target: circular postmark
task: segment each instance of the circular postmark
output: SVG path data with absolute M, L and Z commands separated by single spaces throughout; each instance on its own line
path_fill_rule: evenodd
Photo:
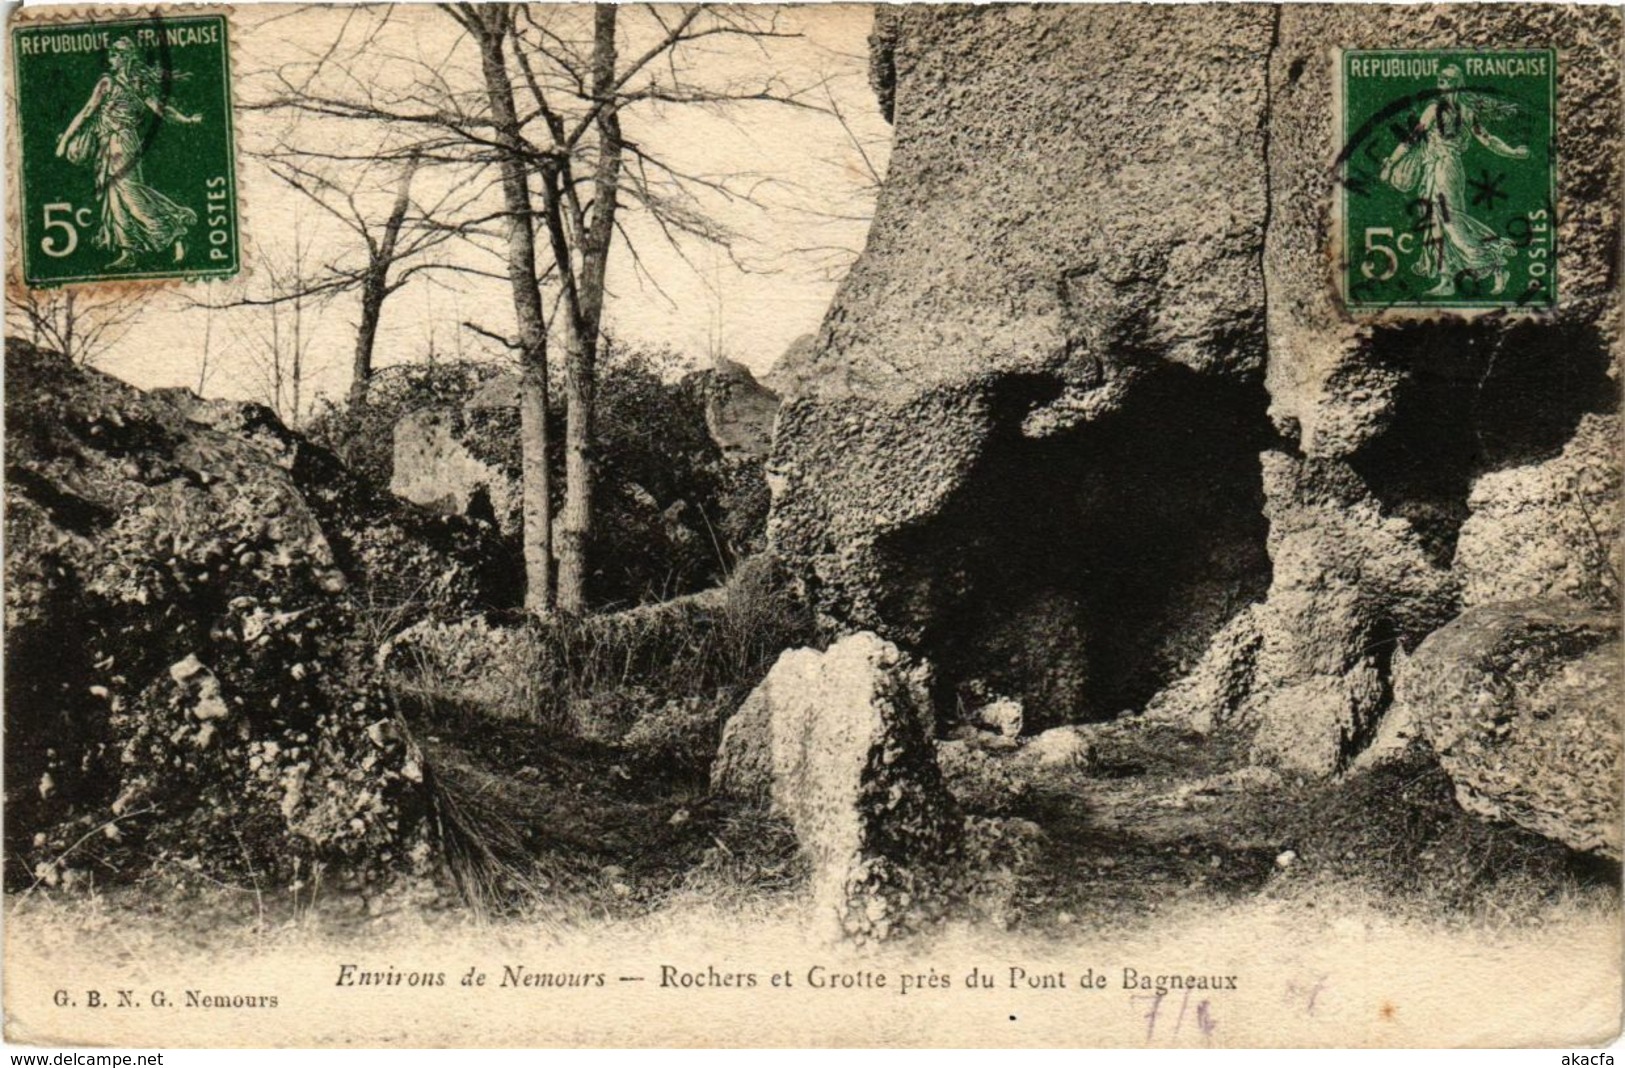
M 1556 290 L 1554 94 L 1555 54 L 1547 49 L 1492 52 L 1391 50 L 1341 53 L 1337 120 L 1343 141 L 1333 165 L 1337 205 L 1331 261 L 1343 307 L 1350 312 L 1533 310 L 1553 306 Z

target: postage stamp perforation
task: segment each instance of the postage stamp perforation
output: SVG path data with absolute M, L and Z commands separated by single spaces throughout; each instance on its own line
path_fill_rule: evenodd
M 232 9 L 211 5 L 185 9 L 77 7 L 19 10 L 9 22 L 10 103 L 15 121 L 8 125 L 8 224 L 17 250 L 6 265 L 8 292 L 91 286 L 101 296 L 237 277 L 243 272 L 242 236 L 246 232 L 244 194 L 239 180 Z M 86 102 L 61 131 L 60 100 L 30 123 L 30 98 L 40 81 L 57 84 L 60 97 Z M 80 190 L 73 198 L 52 200 L 53 217 L 33 218 L 46 207 L 39 188 L 56 188 L 73 165 L 79 170 L 66 188 Z M 175 51 L 184 45 L 203 68 L 179 71 Z M 52 31 L 80 34 L 75 41 L 56 36 L 48 49 L 44 42 Z M 179 171 L 191 175 L 182 190 L 173 183 Z M 154 185 L 142 174 L 159 170 Z M 54 154 L 47 142 L 57 133 Z M 110 264 L 96 261 L 117 254 Z
M 1558 150 L 1555 127 L 1558 50 L 1550 46 L 1486 48 L 1458 45 L 1438 48 L 1349 48 L 1334 50 L 1334 111 L 1339 149 L 1334 165 L 1334 240 L 1331 260 L 1342 305 L 1350 315 L 1537 314 L 1557 308 Z

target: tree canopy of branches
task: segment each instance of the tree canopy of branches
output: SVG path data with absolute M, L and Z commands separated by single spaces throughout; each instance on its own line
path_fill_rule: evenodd
M 129 292 L 97 295 L 71 287 L 43 290 L 7 286 L 5 318 L 8 333 L 25 338 L 38 347 L 55 350 L 77 364 L 91 365 L 135 323 L 141 308 L 141 294 Z
M 730 250 L 737 236 L 713 208 L 754 202 L 765 180 L 750 173 L 710 174 L 684 162 L 658 135 L 676 108 L 720 111 L 756 104 L 829 112 L 822 77 L 791 85 L 777 70 L 770 51 L 775 39 L 797 36 L 783 26 L 780 9 L 713 5 L 445 5 L 441 9 L 456 32 L 435 57 L 373 56 L 387 76 L 371 77 L 333 59 L 335 49 L 300 68 L 275 72 L 274 92 L 261 104 L 325 122 L 368 123 L 396 131 L 396 148 L 357 154 L 354 159 L 411 158 L 413 166 L 454 168 L 469 196 L 460 219 L 445 214 L 425 231 L 456 234 L 491 252 L 496 238 L 515 311 L 515 336 L 502 341 L 520 357 L 527 603 L 534 612 L 582 612 L 587 604 L 588 536 L 593 520 L 593 402 L 612 254 L 621 247 L 637 276 L 661 288 L 633 232 L 654 234 L 685 261 L 694 242 Z M 546 424 L 549 342 L 562 345 L 564 360 L 566 486 L 558 528 L 556 591 L 553 580 L 553 522 L 547 478 Z M 645 220 L 637 231 L 627 225 L 628 210 Z M 359 47 L 364 54 L 377 36 L 371 33 Z
M 434 258 L 435 251 L 459 234 L 458 228 L 445 222 L 463 215 L 474 196 L 456 186 L 440 188 L 428 198 L 414 197 L 414 181 L 422 162 L 410 148 L 386 150 L 370 160 L 349 160 L 347 151 L 336 154 L 318 147 L 320 138 L 301 140 L 296 123 L 271 148 L 258 154 L 261 161 L 280 182 L 315 207 L 348 238 L 342 247 L 360 251 L 326 257 L 291 289 L 284 287 L 272 297 L 242 296 L 228 303 L 236 307 L 268 306 L 294 301 L 325 301 L 353 290 L 359 298 L 348 403 L 365 404 L 384 303 L 417 276 L 432 271 L 476 272 L 478 268 Z

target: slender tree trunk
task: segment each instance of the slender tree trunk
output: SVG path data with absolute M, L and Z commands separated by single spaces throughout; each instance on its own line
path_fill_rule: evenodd
M 525 607 L 533 613 L 546 615 L 552 608 L 552 561 L 551 486 L 547 453 L 547 413 L 548 401 L 546 327 L 536 269 L 532 207 L 520 145 L 520 127 L 502 45 L 511 10 L 495 5 L 470 10 L 478 28 L 476 32 L 496 139 L 502 150 L 500 170 L 507 224 L 507 266 L 521 349 L 520 416 L 523 514 L 522 537 L 526 571 Z
M 302 398 L 301 394 L 303 366 L 302 298 L 296 297 L 293 303 L 293 315 L 291 361 L 291 395 L 292 407 L 288 425 L 295 430 L 299 427 Z
M 70 289 L 65 299 L 65 326 L 63 332 L 63 356 L 71 363 L 79 362 L 75 349 L 74 338 L 76 319 L 74 306 L 76 298 L 75 293 Z
M 286 419 L 284 380 L 284 354 L 282 346 L 282 335 L 280 323 L 280 304 L 274 303 L 270 305 L 271 323 L 272 408 L 280 418 Z M 271 274 L 272 282 L 276 284 L 275 274 Z
M 391 291 L 388 282 L 388 274 L 393 264 L 400 233 L 410 206 L 410 189 L 419 160 L 414 156 L 408 162 L 399 185 L 396 198 L 379 239 L 370 250 L 369 264 L 362 284 L 361 311 L 353 360 L 352 382 L 347 398 L 352 409 L 365 403 L 370 378 L 373 370 L 374 348 L 382 306 Z
M 296 215 L 292 280 L 295 295 L 292 304 L 291 390 L 292 408 L 288 424 L 292 429 L 298 429 L 301 419 L 303 363 L 306 342 L 303 330 L 304 257 L 308 251 L 308 243 L 302 243 Z
M 592 95 L 599 108 L 595 121 L 598 155 L 593 181 L 594 190 L 590 221 L 583 236 L 581 264 L 566 332 L 566 492 L 561 525 L 559 605 L 564 612 L 584 613 L 587 604 L 588 544 L 591 532 L 594 467 L 592 448 L 596 378 L 596 358 L 603 306 L 608 255 L 613 238 L 623 144 L 615 101 L 617 7 L 612 3 L 599 3 L 595 8 Z M 550 230 L 559 222 L 555 240 L 563 233 L 556 197 L 549 196 Z
M 372 370 L 375 339 L 382 306 L 385 296 L 384 279 L 375 266 L 369 266 L 362 285 L 360 315 L 352 368 L 352 380 L 348 394 L 348 404 L 353 409 L 365 404 Z
M 209 364 L 211 352 L 213 308 L 211 305 L 205 313 L 205 324 L 202 354 L 199 370 L 197 389 L 198 396 L 202 397 L 208 380 Z

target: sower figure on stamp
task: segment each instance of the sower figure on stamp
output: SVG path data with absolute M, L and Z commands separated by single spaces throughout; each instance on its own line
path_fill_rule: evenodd
M 1501 294 L 1508 283 L 1508 263 L 1518 255 L 1515 244 L 1469 213 L 1463 157 L 1474 139 L 1499 157 L 1524 160 L 1530 153 L 1526 146 L 1513 147 L 1483 128 L 1482 117 L 1511 114 L 1515 107 L 1480 93 L 1461 91 L 1461 69 L 1453 64 L 1442 69 L 1436 82 L 1441 95 L 1428 105 L 1410 136 L 1400 141 L 1381 168 L 1380 178 L 1402 192 L 1416 192 L 1428 234 L 1412 270 L 1423 277 L 1438 279 L 1428 296 L 1452 296 L 1459 277 L 1492 278 L 1492 293 Z
M 94 236 L 95 246 L 119 251 L 110 267 L 128 266 L 136 252 L 158 252 L 173 244 L 177 263 L 184 257 L 183 238 L 197 221 L 196 212 L 175 202 L 145 183 L 141 166 L 143 109 L 161 120 L 184 124 L 200 124 L 202 115 L 186 115 L 159 98 L 163 74 L 142 59 L 130 38 L 116 40 L 108 51 L 109 72 L 98 80 L 89 99 L 57 141 L 56 155 L 94 168 L 97 197 L 100 203 L 100 224 Z

